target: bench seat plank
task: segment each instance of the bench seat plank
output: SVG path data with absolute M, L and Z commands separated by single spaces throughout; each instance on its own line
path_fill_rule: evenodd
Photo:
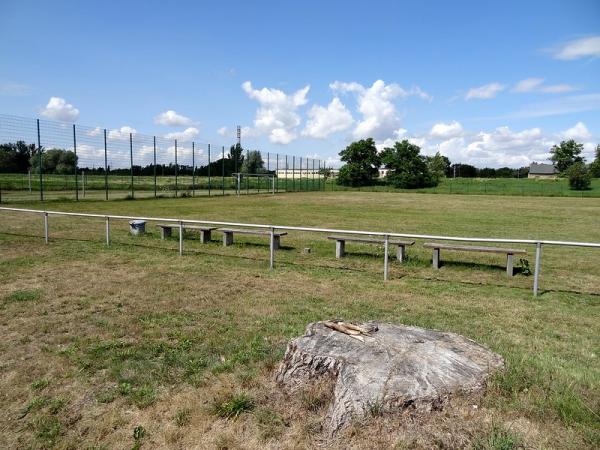
M 384 244 L 386 240 L 379 238 L 360 237 L 350 236 L 345 236 L 333 235 L 326 238 L 336 241 L 336 258 L 342 258 L 345 254 L 345 241 L 375 244 Z M 405 247 L 414 245 L 415 241 L 404 241 L 395 239 L 393 240 L 388 240 L 388 244 L 398 246 L 397 251 L 397 259 L 399 262 L 403 262 L 405 258 Z
M 514 255 L 528 254 L 526 250 L 518 249 L 513 249 L 494 247 L 472 246 L 437 243 L 424 243 L 424 248 L 433 248 L 433 256 L 432 260 L 434 269 L 439 269 L 441 261 L 441 250 L 468 251 L 494 253 L 498 253 L 505 254 L 507 258 L 506 268 L 506 272 L 509 277 L 514 276 Z
M 496 247 L 471 246 L 461 245 L 448 244 L 436 243 L 426 243 L 422 245 L 426 248 L 436 248 L 449 250 L 464 251 L 487 252 L 493 253 L 516 254 L 527 254 L 527 250 L 517 249 L 512 249 Z

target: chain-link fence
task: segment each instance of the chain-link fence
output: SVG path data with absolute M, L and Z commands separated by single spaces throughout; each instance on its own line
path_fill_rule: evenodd
M 247 194 L 266 192 L 285 192 L 323 190 L 325 185 L 322 170 L 326 168 L 324 162 L 317 159 L 247 150 L 234 146 L 227 146 L 144 135 L 127 128 L 111 129 L 0 114 L 0 201 L 5 202 L 56 199 L 102 199 Z

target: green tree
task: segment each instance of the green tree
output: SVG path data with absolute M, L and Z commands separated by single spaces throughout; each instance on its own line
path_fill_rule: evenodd
M 450 160 L 445 156 L 441 155 L 438 151 L 434 156 L 427 157 L 427 163 L 430 171 L 433 177 L 438 181 L 444 177 L 451 164 Z
M 578 143 L 572 139 L 567 141 L 563 141 L 558 145 L 554 145 L 550 151 L 551 155 L 551 160 L 554 164 L 560 173 L 565 173 L 568 168 L 575 163 L 580 162 L 584 162 L 584 158 L 580 156 L 583 149 L 583 144 Z
M 333 173 L 332 169 L 330 168 L 322 168 L 318 170 L 318 174 L 322 176 L 325 182 L 329 179 L 328 178 L 332 177 Z
M 36 152 L 35 144 L 27 144 L 23 141 L 18 141 L 15 143 L 10 143 L 0 144 L 0 172 L 5 173 L 27 173 L 30 167 L 30 159 Z
M 592 177 L 596 178 L 600 178 L 600 144 L 598 144 L 595 151 L 595 157 L 594 161 L 590 164 L 590 173 Z
M 583 162 L 580 161 L 573 164 L 567 169 L 566 174 L 568 176 L 570 188 L 576 190 L 586 190 L 590 188 L 591 182 L 591 175 L 587 167 Z
M 73 174 L 77 164 L 78 158 L 73 151 L 53 148 L 42 153 L 42 169 L 44 173 L 51 174 Z M 40 161 L 39 154 L 31 156 L 30 163 L 32 168 L 32 172 L 39 173 L 39 167 Z
M 360 140 L 352 143 L 339 153 L 342 161 L 346 163 L 340 170 L 337 179 L 337 183 L 341 185 L 352 186 L 358 187 L 373 184 L 374 180 L 378 177 L 381 161 L 376 148 L 374 140 L 371 138 Z
M 234 171 L 239 172 L 241 167 L 242 167 L 244 158 L 243 154 L 243 150 L 242 146 L 238 143 L 231 146 L 229 151 L 228 158 L 232 161 L 231 165 Z
M 411 143 L 407 139 L 400 142 L 396 142 L 392 148 L 385 148 L 381 154 L 381 160 L 389 170 L 388 174 L 386 178 L 394 187 L 408 189 L 435 186 L 438 182 L 431 173 L 427 163 L 425 157 L 420 154 L 420 147 Z
M 252 150 L 247 153 L 247 157 L 244 159 L 241 172 L 249 174 L 265 173 L 264 162 L 261 155 L 261 152 L 256 150 Z

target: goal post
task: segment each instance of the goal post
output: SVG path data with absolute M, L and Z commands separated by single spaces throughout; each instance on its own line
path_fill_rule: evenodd
M 276 175 L 272 173 L 245 173 L 240 172 L 236 173 L 232 173 L 232 177 L 236 178 L 236 195 L 239 196 L 241 192 L 242 184 L 243 179 L 257 178 L 258 179 L 262 178 L 266 178 L 270 184 L 271 188 L 271 193 L 274 195 L 276 191 L 275 185 Z

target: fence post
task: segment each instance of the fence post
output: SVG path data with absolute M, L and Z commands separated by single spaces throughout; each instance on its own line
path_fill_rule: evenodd
M 277 152 L 276 157 L 276 175 L 275 173 L 276 181 L 276 192 L 278 192 L 279 182 L 278 178 L 279 172 L 279 156 Z
M 196 143 L 192 142 L 192 196 L 195 197 L 195 144 Z
M 312 183 L 311 190 L 314 191 L 315 189 L 314 185 L 315 177 L 315 161 L 316 160 L 312 159 Z
M 222 146 L 222 194 L 224 197 L 225 193 L 225 186 L 224 182 L 225 176 L 225 159 L 224 152 L 225 148 L 226 147 Z
M 299 191 L 301 191 L 303 190 L 302 185 L 302 157 L 300 157 L 299 166 Z
M 175 158 L 175 197 L 179 196 L 178 195 L 178 163 L 177 152 L 178 148 L 177 143 L 177 139 L 175 139 L 174 142 L 175 148 L 174 146 Z
M 106 129 L 103 130 L 104 138 L 104 159 L 105 179 L 105 200 L 108 200 L 108 175 L 107 154 L 107 138 Z
M 110 244 L 110 231 L 109 218 L 110 217 L 106 216 L 105 221 L 105 225 L 106 241 L 106 245 L 109 246 Z
M 134 197 L 134 183 L 133 164 L 133 160 L 132 141 L 132 133 L 130 133 L 130 165 L 131 185 L 131 195 L 133 199 Z
M 37 123 L 37 139 L 38 143 L 39 161 L 39 167 L 40 189 L 40 200 L 42 201 L 44 200 L 43 191 L 43 161 L 41 144 L 40 131 L 40 124 L 39 119 L 36 119 Z
M 75 163 L 75 187 L 76 201 L 80 200 L 79 199 L 78 192 L 78 176 L 77 172 L 78 168 L 77 159 L 77 154 L 76 133 L 76 126 L 77 125 L 73 124 L 73 143 L 74 147 Z
M 272 226 L 270 229 L 270 270 L 274 270 L 274 262 L 275 242 L 274 229 Z
M 156 136 L 153 136 L 153 176 L 154 194 L 155 199 L 157 196 L 157 177 L 156 156 Z
M 211 192 L 211 163 L 210 159 L 211 153 L 211 145 L 209 142 L 208 147 L 208 167 L 207 165 L 208 171 L 208 194 L 210 198 Z
M 295 154 L 293 157 L 292 178 L 292 191 L 296 192 L 295 191 Z
M 288 188 L 288 156 L 286 153 L 285 158 L 285 190 L 287 194 Z
M 182 256 L 183 254 L 183 234 L 184 230 L 183 229 L 183 225 L 181 221 L 179 221 L 179 255 Z
M 385 234 L 384 249 L 384 281 L 388 281 L 388 264 L 389 240 L 389 236 Z
M 46 212 L 44 212 L 44 227 L 45 239 L 45 243 L 48 244 L 49 240 L 48 220 L 48 213 Z
M 539 241 L 536 245 L 535 267 L 534 272 L 534 281 L 533 292 L 534 296 L 538 296 L 539 280 L 539 276 L 541 267 L 541 259 L 542 245 Z

